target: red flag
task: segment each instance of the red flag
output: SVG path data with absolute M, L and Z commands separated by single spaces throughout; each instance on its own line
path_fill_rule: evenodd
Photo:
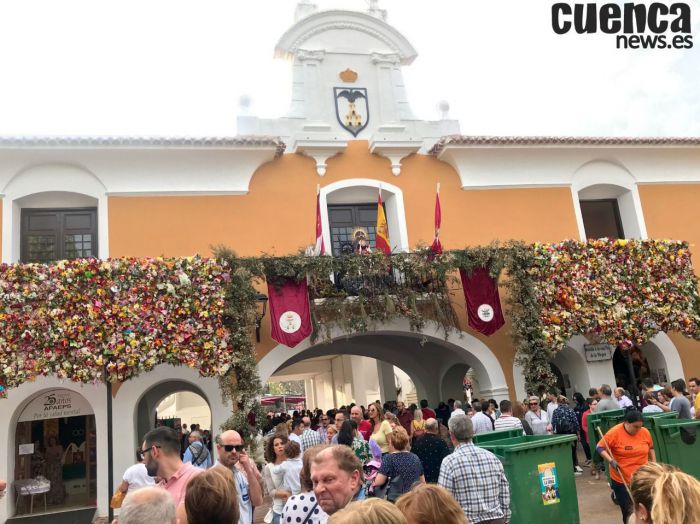
M 469 277 L 464 269 L 460 269 L 460 274 L 466 301 L 469 326 L 486 335 L 492 335 L 505 324 L 501 308 L 497 282 L 484 267 L 475 269 Z
M 390 255 L 391 253 L 387 223 L 381 196 L 381 190 L 380 188 L 378 199 L 377 221 L 376 230 L 375 245 L 377 249 L 383 252 L 387 255 Z
M 296 282 L 290 278 L 281 286 L 274 286 L 268 282 L 268 290 L 271 325 L 271 337 L 280 343 L 292 348 L 309 336 L 312 331 L 312 325 L 309 304 L 307 281 Z
M 314 251 L 314 256 L 324 255 L 326 254 L 324 240 L 323 235 L 320 206 L 320 189 L 317 189 L 317 195 L 316 218 L 316 241 Z
M 439 236 L 440 229 L 441 223 L 441 209 L 439 195 L 439 183 L 438 188 L 436 194 L 434 223 L 435 223 L 434 230 L 434 240 L 431 246 L 432 252 L 437 255 L 443 253 L 443 248 L 440 241 Z

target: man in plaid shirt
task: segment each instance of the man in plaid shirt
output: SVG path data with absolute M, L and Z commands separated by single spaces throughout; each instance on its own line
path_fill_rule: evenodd
M 476 446 L 471 442 L 474 432 L 472 421 L 467 415 L 457 415 L 449 419 L 450 436 L 455 446 L 454 452 L 443 459 L 438 480 L 438 484 L 447 490 L 461 506 L 470 524 L 506 524 L 511 516 L 509 486 L 500 460 L 492 453 Z

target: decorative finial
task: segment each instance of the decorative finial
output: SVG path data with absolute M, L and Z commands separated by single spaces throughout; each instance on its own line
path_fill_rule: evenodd
M 239 111 L 241 116 L 250 116 L 250 109 L 252 104 L 252 100 L 250 96 L 244 94 L 239 97 L 238 101 Z
M 440 119 L 443 120 L 447 120 L 449 116 L 449 114 L 450 106 L 448 102 L 444 100 L 438 102 L 437 107 L 440 113 Z
M 380 19 L 386 22 L 387 16 L 386 10 L 379 8 L 379 0 L 369 0 L 369 7 L 368 12 L 370 15 Z
M 317 4 L 313 4 L 308 0 L 300 0 L 297 4 L 294 17 L 294 21 L 297 22 L 302 19 L 316 12 L 318 8 Z

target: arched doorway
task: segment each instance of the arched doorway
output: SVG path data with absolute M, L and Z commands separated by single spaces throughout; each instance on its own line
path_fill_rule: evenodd
M 140 439 L 149 431 L 158 425 L 165 425 L 180 431 L 182 423 L 187 424 L 188 428 L 194 423 L 199 425 L 202 430 L 206 429 L 212 431 L 211 423 L 212 415 L 208 399 L 202 390 L 191 383 L 177 380 L 160 383 L 148 390 L 140 399 L 137 406 L 137 433 Z
M 15 432 L 15 455 L 14 496 L 17 503 L 15 510 L 17 516 L 29 514 L 61 511 L 71 508 L 91 507 L 96 505 L 97 493 L 97 433 L 93 408 L 83 395 L 69 389 L 55 388 L 44 390 L 31 398 L 18 417 Z M 30 490 L 36 494 L 31 498 L 29 487 L 23 487 L 30 482 L 34 484 Z
M 261 378 L 264 382 L 278 370 L 312 358 L 341 354 L 369 357 L 400 368 L 408 374 L 415 385 L 418 399 L 424 398 L 433 404 L 443 400 L 444 392 L 441 388 L 445 376 L 452 367 L 458 364 L 473 368 L 480 387 L 480 396 L 501 400 L 510 397 L 502 367 L 495 355 L 483 342 L 467 333 L 455 334 L 446 341 L 438 336 L 427 336 L 427 342 L 421 343 L 421 335 L 411 332 L 407 321 L 397 320 L 372 333 L 347 336 L 340 332 L 334 333 L 333 343 L 312 345 L 308 339 L 292 349 L 281 345 L 274 348 L 260 360 L 258 365 Z M 436 326 L 431 324 L 426 327 L 425 333 L 438 333 Z M 388 381 L 393 386 L 393 374 Z

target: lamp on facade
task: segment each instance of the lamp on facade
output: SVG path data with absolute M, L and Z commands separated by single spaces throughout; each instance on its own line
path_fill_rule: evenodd
M 255 316 L 256 328 L 256 341 L 260 343 L 260 329 L 262 320 L 266 313 L 267 308 L 268 296 L 262 293 L 256 293 L 256 311 Z

